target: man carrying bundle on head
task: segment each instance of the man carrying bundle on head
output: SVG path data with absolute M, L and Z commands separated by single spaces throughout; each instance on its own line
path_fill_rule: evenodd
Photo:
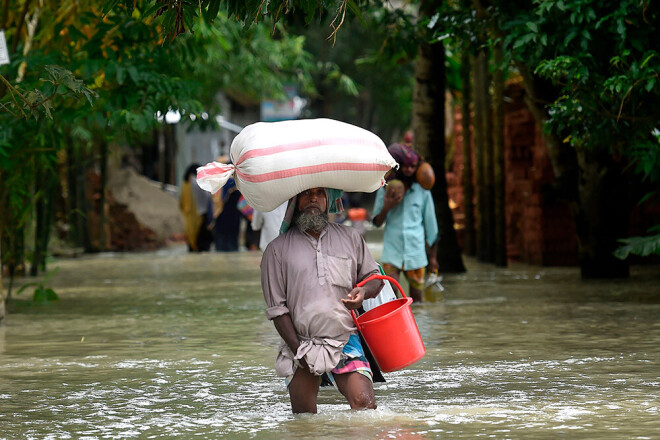
M 372 382 L 372 371 L 366 358 L 350 312 L 360 307 L 364 299 L 376 297 L 382 287 L 382 281 L 375 279 L 358 288 L 353 288 L 357 283 L 378 272 L 378 267 L 359 232 L 353 228 L 328 222 L 328 213 L 341 211 L 341 191 L 318 187 L 303 191 L 289 201 L 282 227 L 282 233 L 267 246 L 261 262 L 261 280 L 264 297 L 268 306 L 266 316 L 272 321 L 283 340 L 276 361 L 276 374 L 285 377 L 294 413 L 316 413 L 321 377 L 325 372 L 353 409 L 376 409 L 376 404 Z
M 322 378 L 335 385 L 354 409 L 376 408 L 372 379 L 379 371 L 368 363 L 351 311 L 358 309 L 366 298 L 376 298 L 384 283 L 376 278 L 359 287 L 353 287 L 380 271 L 359 231 L 353 228 L 329 222 L 328 215 L 342 210 L 341 192 L 373 192 L 384 184 L 384 175 L 397 165 L 382 140 L 367 130 L 339 121 L 327 119 L 257 122 L 244 128 L 231 144 L 232 165 L 213 162 L 198 169 L 198 179 L 207 191 L 215 193 L 232 177 L 248 203 L 256 210 L 271 211 L 288 201 L 279 235 L 265 249 L 261 264 L 261 284 L 267 305 L 266 314 L 282 338 L 275 366 L 278 375 L 285 377 L 294 413 L 317 413 L 317 397 Z

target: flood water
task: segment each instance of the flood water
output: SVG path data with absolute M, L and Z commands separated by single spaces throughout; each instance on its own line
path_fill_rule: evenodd
M 283 380 L 274 375 L 274 360 L 279 338 L 272 324 L 265 317 L 259 279 L 260 253 L 188 254 L 181 247 L 153 253 L 96 255 L 50 263 L 59 269 L 49 283 L 61 300 L 42 307 L 23 300 L 30 292 L 25 291 L 11 304 L 7 325 L 0 328 L 0 439 L 236 438 L 281 439 L 592 438 L 660 438 L 660 276 L 656 267 L 634 268 L 632 280 L 583 282 L 576 268 L 545 268 L 517 265 L 502 270 L 467 259 L 468 273 L 444 276 L 445 294 L 412 308 L 428 353 L 421 361 L 402 371 L 384 374 L 388 382 L 375 385 L 377 411 L 351 411 L 341 395 L 333 389 L 321 389 L 318 415 L 292 415 Z

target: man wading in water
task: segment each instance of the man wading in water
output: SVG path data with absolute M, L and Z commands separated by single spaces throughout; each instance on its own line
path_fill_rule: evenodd
M 358 288 L 353 288 L 357 283 L 378 272 L 378 267 L 359 232 L 353 228 L 328 222 L 328 213 L 340 210 L 340 191 L 313 187 L 293 197 L 289 202 L 280 235 L 268 245 L 263 255 L 261 265 L 261 280 L 264 297 L 267 304 L 266 316 L 272 321 L 283 340 L 276 361 L 276 371 L 279 376 L 285 377 L 293 413 L 316 413 L 318 393 L 322 376 L 325 372 L 330 380 L 345 397 L 353 409 L 377 408 L 372 383 L 372 371 L 364 353 L 350 310 L 360 308 L 364 299 L 377 297 L 383 283 L 379 280 L 373 280 Z

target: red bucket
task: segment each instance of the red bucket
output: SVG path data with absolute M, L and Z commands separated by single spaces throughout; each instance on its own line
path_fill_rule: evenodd
M 358 288 L 373 279 L 383 279 L 394 283 L 401 293 L 403 297 L 380 305 L 357 317 L 353 310 L 351 313 L 356 326 L 361 333 L 366 343 L 382 372 L 390 372 L 402 369 L 420 360 L 425 354 L 425 348 L 411 310 L 410 306 L 413 300 L 407 297 L 397 281 L 390 277 L 382 275 L 373 275 L 357 284 Z

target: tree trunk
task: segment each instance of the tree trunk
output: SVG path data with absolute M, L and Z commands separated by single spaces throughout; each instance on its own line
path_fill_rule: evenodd
M 501 42 L 494 46 L 494 57 L 495 71 L 493 79 L 493 89 L 494 93 L 493 100 L 493 159 L 494 181 L 494 261 L 497 266 L 506 267 L 507 262 L 506 224 L 505 201 L 505 171 L 504 148 L 504 84 L 505 80 Z
M 22 226 L 18 226 L 18 219 L 10 217 L 8 224 L 10 226 L 3 228 L 0 247 L 2 266 L 7 267 L 9 278 L 9 285 L 6 299 L 7 303 L 11 298 L 13 283 L 16 276 L 25 274 L 24 258 L 25 248 L 25 228 Z
M 575 218 L 579 247 L 581 273 L 583 278 L 622 278 L 629 277 L 629 262 L 614 257 L 613 253 L 619 245 L 617 240 L 628 236 L 630 214 L 632 207 L 628 197 L 629 191 L 623 171 L 619 165 L 614 163 L 610 154 L 606 151 L 599 153 L 578 149 L 578 160 L 581 176 L 578 187 L 580 201 L 578 213 Z
M 45 258 L 41 244 L 42 242 L 43 231 L 45 227 L 44 223 L 45 219 L 45 204 L 46 202 L 44 193 L 41 195 L 37 196 L 35 203 L 35 212 L 36 222 L 34 234 L 34 249 L 33 260 L 30 269 L 30 276 L 36 276 L 42 261 Z M 35 180 L 37 185 L 43 183 L 43 170 L 37 169 L 35 173 Z
M 172 124 L 166 124 L 164 128 L 166 145 L 165 152 L 165 157 L 166 169 L 164 182 L 171 185 L 175 184 L 175 177 L 176 167 L 175 160 L 177 147 L 176 132 L 176 125 Z
M 488 215 L 485 190 L 485 159 L 484 155 L 488 135 L 486 118 L 488 113 L 485 97 L 488 92 L 488 88 L 483 67 L 485 55 L 482 49 L 473 60 L 474 90 L 474 112 L 475 166 L 477 201 L 477 256 L 480 261 L 488 261 L 489 252 L 488 243 Z
M 73 141 L 70 137 L 67 137 L 66 142 L 66 165 L 66 175 L 67 189 L 65 193 L 65 205 L 66 215 L 69 227 L 68 234 L 68 239 L 70 243 L 78 247 L 82 247 L 79 241 L 78 225 L 76 220 L 78 211 L 76 194 L 77 194 L 75 157 Z
M 69 237 L 72 243 L 88 252 L 93 250 L 89 234 L 89 229 L 87 223 L 88 204 L 86 195 L 84 155 L 82 151 L 82 147 L 77 148 L 69 137 L 67 144 L 68 191 L 67 195 L 68 199 L 70 233 Z
M 165 152 L 166 148 L 165 129 L 166 127 L 164 122 L 163 125 L 159 127 L 158 132 L 158 179 L 161 183 L 162 189 L 165 189 L 166 177 L 165 179 L 166 169 Z
M 462 125 L 463 169 L 462 179 L 464 195 L 464 254 L 471 256 L 476 255 L 476 248 L 474 216 L 474 199 L 473 176 L 471 127 L 471 115 L 470 111 L 471 95 L 471 80 L 470 73 L 471 69 L 470 56 L 465 50 L 462 56 L 460 74 L 463 93 L 463 98 L 461 110 L 462 118 Z
M 76 195 L 79 212 L 77 216 L 78 229 L 81 236 L 80 241 L 86 252 L 92 252 L 96 251 L 92 243 L 89 225 L 89 217 L 88 213 L 92 210 L 87 195 L 87 167 L 84 153 L 80 147 L 77 159 L 77 167 L 78 171 L 76 177 L 76 188 L 77 190 Z
M 494 244 L 495 240 L 494 189 L 494 172 L 493 149 L 493 130 L 492 107 L 490 93 L 491 76 L 489 70 L 489 50 L 483 49 L 483 56 L 480 60 L 480 66 L 484 83 L 482 88 L 485 112 L 483 116 L 483 133 L 484 141 L 483 162 L 484 186 L 483 191 L 484 197 L 482 202 L 485 206 L 484 227 L 486 249 L 484 255 L 487 262 L 495 262 L 495 248 Z
M 2 244 L 0 244 L 0 327 L 6 323 L 6 299 L 3 286 L 3 275 L 2 277 L 3 269 L 3 265 L 1 259 L 2 248 Z M 3 232 L 4 228 L 2 226 L 0 220 L 0 237 L 2 237 Z M 1 207 L 5 205 L 0 204 Z
M 1 326 L 5 325 L 6 321 L 6 306 L 5 301 L 4 292 L 2 288 L 2 276 L 0 273 L 0 326 Z
M 57 182 L 57 172 L 53 170 L 47 175 L 49 176 L 45 196 L 44 219 L 44 226 L 41 238 L 42 257 L 40 267 L 41 271 L 45 272 L 47 268 L 47 258 L 51 229 L 53 223 L 55 207 L 56 204 L 55 199 L 56 190 L 58 185 Z
M 414 94 L 413 127 L 416 146 L 420 152 L 429 162 L 435 170 L 436 180 L 432 192 L 434 198 L 440 233 L 437 249 L 437 256 L 440 272 L 465 272 L 461 252 L 454 227 L 453 215 L 449 206 L 445 169 L 445 54 L 443 43 L 438 42 L 434 44 L 420 44 L 418 48 L 418 54 L 415 67 L 415 87 Z M 428 2 L 425 6 L 429 7 L 438 2 Z
M 107 174 L 107 167 L 108 153 L 107 142 L 102 138 L 100 146 L 100 187 L 99 210 L 99 250 L 103 251 L 107 250 L 107 245 L 106 225 L 107 221 L 106 212 L 106 196 Z
M 41 188 L 35 198 L 35 216 L 36 224 L 34 234 L 34 252 L 32 264 L 30 270 L 30 276 L 36 276 L 40 270 L 46 271 L 46 258 L 47 254 L 50 230 L 52 224 L 53 212 L 53 202 L 57 177 L 55 171 L 40 163 L 35 163 L 35 187 Z

